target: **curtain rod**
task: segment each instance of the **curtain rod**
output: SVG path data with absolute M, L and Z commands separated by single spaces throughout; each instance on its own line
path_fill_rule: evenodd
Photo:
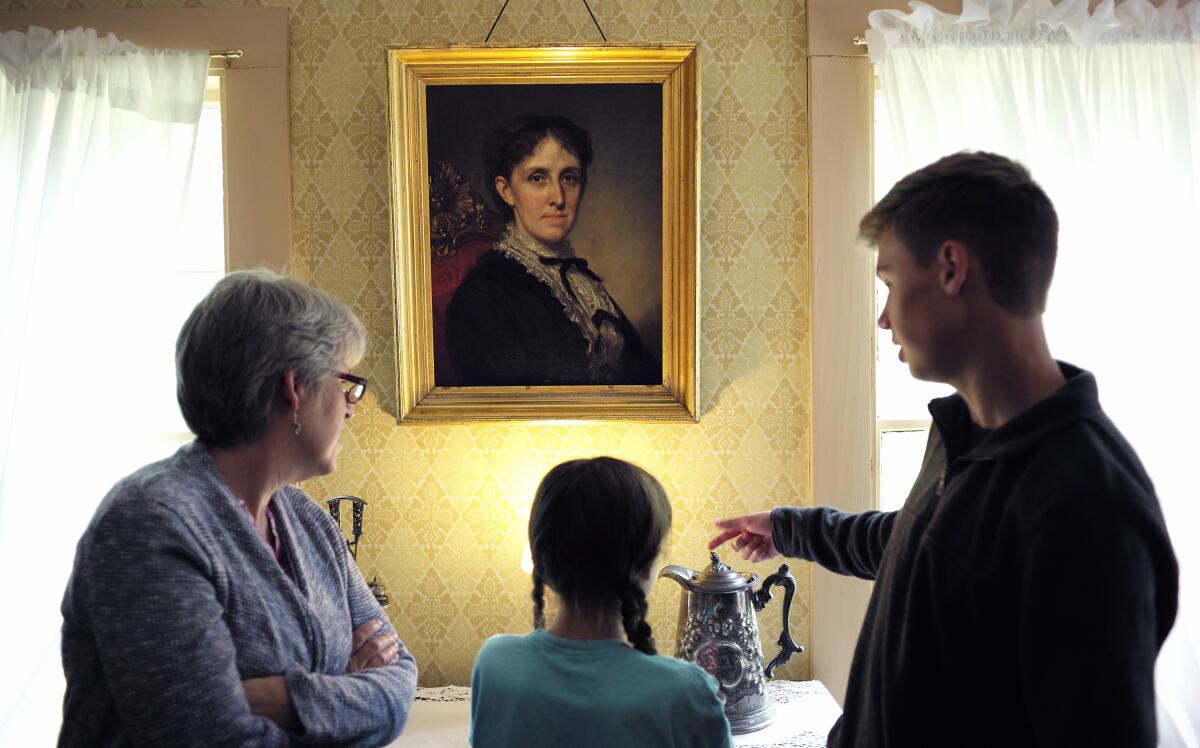
M 233 50 L 217 50 L 209 52 L 209 57 L 212 58 L 227 60 L 225 61 L 240 59 L 244 57 L 244 52 L 238 48 Z
M 868 43 L 866 38 L 863 36 L 859 36 L 855 35 L 857 36 L 852 37 L 851 41 L 854 46 L 867 46 Z

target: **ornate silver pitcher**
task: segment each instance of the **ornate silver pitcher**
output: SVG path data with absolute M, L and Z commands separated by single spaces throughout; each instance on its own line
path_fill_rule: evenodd
M 710 565 L 700 572 L 677 565 L 665 566 L 658 575 L 678 581 L 684 588 L 681 598 L 676 657 L 697 663 L 718 680 L 725 710 L 733 733 L 747 733 L 763 728 L 774 719 L 775 710 L 765 686 L 776 668 L 804 649 L 790 637 L 788 618 L 796 583 L 786 564 L 766 579 L 758 592 L 752 589 L 759 575 L 736 572 L 720 562 L 718 555 L 712 551 Z M 764 668 L 755 613 L 772 599 L 770 588 L 776 584 L 785 588 L 785 595 L 782 614 L 783 628 L 778 640 L 781 652 Z

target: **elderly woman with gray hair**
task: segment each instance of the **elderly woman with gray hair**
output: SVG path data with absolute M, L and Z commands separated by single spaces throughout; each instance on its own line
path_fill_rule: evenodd
M 186 320 L 177 342 L 177 395 L 183 414 L 196 439 L 163 461 L 146 466 L 116 484 L 100 505 L 80 542 L 63 603 L 62 649 L 67 685 L 60 745 L 381 745 L 393 740 L 404 727 L 416 684 L 416 666 L 356 569 L 338 526 L 294 483 L 331 472 L 335 468 L 340 430 L 365 390 L 366 380 L 346 372 L 361 359 L 366 340 L 362 325 L 346 307 L 319 291 L 266 271 L 239 271 L 222 279 Z

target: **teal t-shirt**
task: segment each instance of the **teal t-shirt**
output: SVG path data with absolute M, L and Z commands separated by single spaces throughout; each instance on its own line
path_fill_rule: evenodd
M 475 748 L 514 746 L 594 747 L 725 748 L 731 745 L 730 730 L 715 680 L 696 664 L 668 657 L 646 655 L 617 640 L 580 640 L 558 637 L 541 628 L 525 636 L 499 635 L 486 641 L 477 657 L 472 675 L 471 742 Z

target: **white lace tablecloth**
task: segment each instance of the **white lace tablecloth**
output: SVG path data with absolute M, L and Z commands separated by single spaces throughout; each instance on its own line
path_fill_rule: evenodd
M 757 746 L 761 748 L 825 748 L 827 733 L 842 711 L 820 681 L 781 681 L 768 682 L 768 689 L 777 709 L 776 718 L 770 725 L 756 732 L 734 736 L 734 746 Z M 470 689 L 461 685 L 418 689 L 416 699 L 404 734 L 391 745 L 397 748 L 461 748 L 468 746 L 467 737 L 470 715 L 469 709 Z
M 754 746 L 774 748 L 826 748 L 828 732 L 841 713 L 840 707 L 820 681 L 779 681 L 768 681 L 767 688 L 776 707 L 776 719 L 763 729 L 750 733 L 734 736 L 734 746 Z
M 447 686 L 443 687 L 419 687 L 414 701 L 421 702 L 460 702 L 464 701 L 469 702 L 470 698 L 470 688 L 463 686 Z

